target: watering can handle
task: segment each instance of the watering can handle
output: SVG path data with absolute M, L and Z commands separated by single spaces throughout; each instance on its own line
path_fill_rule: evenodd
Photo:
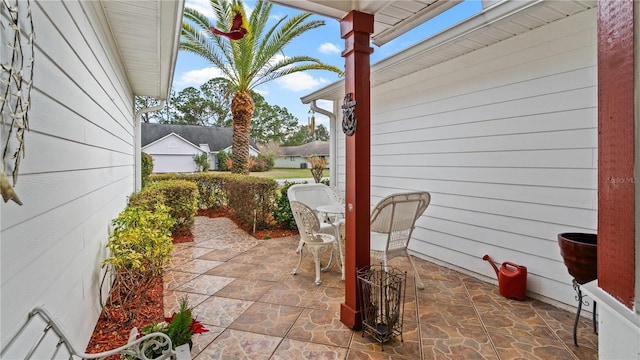
M 524 266 L 520 265 L 510 262 L 503 262 L 502 266 L 508 266 L 506 265 L 516 268 L 525 268 Z

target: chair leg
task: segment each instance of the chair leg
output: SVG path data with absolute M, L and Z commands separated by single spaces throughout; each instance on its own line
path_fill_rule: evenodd
M 322 248 L 320 247 L 313 246 L 309 246 L 309 250 L 313 255 L 314 260 L 315 264 L 315 269 L 316 277 L 315 284 L 320 286 L 322 282 L 320 277 L 321 273 L 320 253 L 321 253 Z
M 422 281 L 421 280 L 418 272 L 414 262 L 411 256 L 408 252 L 406 252 L 406 256 L 407 256 L 410 262 L 414 272 L 414 275 L 417 287 L 419 290 L 423 290 L 425 287 Z
M 296 275 L 302 261 L 303 253 L 303 251 L 302 251 L 304 243 L 302 243 L 299 247 L 299 251 L 297 251 L 299 254 L 299 260 L 296 266 L 291 273 L 291 275 Z
M 345 268 L 344 263 L 345 259 L 344 254 L 342 248 L 344 243 L 344 239 L 341 237 L 339 227 L 336 227 L 336 239 L 335 248 L 336 246 L 338 250 L 339 260 L 339 264 L 341 272 L 341 280 L 344 281 L 345 279 Z

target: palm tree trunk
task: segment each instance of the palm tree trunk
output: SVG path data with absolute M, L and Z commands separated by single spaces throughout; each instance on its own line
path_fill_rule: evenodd
M 239 91 L 234 96 L 231 106 L 231 110 L 233 118 L 233 132 L 232 155 L 232 173 L 249 174 L 249 145 L 251 120 L 254 108 L 254 103 L 249 91 Z

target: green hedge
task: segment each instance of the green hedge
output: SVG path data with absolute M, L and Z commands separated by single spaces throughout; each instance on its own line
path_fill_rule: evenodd
M 155 210 L 159 204 L 163 204 L 170 208 L 170 214 L 176 221 L 172 228 L 172 232 L 174 235 L 190 233 L 197 213 L 199 193 L 196 185 L 190 181 L 176 179 L 172 180 L 155 181 L 150 184 L 140 192 L 131 196 L 129 200 L 129 206 L 140 206 L 150 210 Z
M 234 214 L 237 220 L 243 225 L 248 226 L 254 230 L 260 230 L 268 228 L 273 222 L 272 211 L 274 207 L 277 188 L 277 181 L 266 178 L 241 175 L 233 175 L 233 178 L 226 182 L 225 186 L 228 194 L 228 206 L 234 210 Z
M 289 229 L 297 229 L 297 225 L 293 216 L 290 205 L 287 192 L 290 187 L 297 183 L 294 182 L 285 181 L 283 185 L 280 188 L 276 200 L 276 205 L 273 211 L 273 215 L 276 222 L 283 224 Z
M 172 179 L 186 180 L 196 184 L 200 195 L 198 205 L 199 209 L 214 209 L 226 205 L 232 209 L 237 220 L 243 225 L 256 230 L 261 230 L 269 227 L 273 222 L 272 212 L 274 208 L 278 185 L 275 180 L 259 177 L 225 173 L 206 173 L 202 174 L 164 174 L 151 176 L 151 181 L 160 181 Z

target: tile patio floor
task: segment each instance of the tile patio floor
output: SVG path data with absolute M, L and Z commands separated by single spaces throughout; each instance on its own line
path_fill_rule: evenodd
M 297 260 L 295 252 L 297 237 L 263 240 L 257 240 L 238 228 L 229 219 L 197 217 L 194 232 L 195 242 L 175 245 L 173 264 L 165 276 L 165 314 L 170 315 L 176 307 L 178 299 L 186 294 L 198 318 L 211 332 L 195 336 L 192 353 L 193 359 L 295 359 L 592 359 L 597 359 L 597 336 L 592 332 L 590 320 L 581 319 L 578 336 L 579 348 L 573 345 L 572 333 L 574 314 L 532 299 L 523 302 L 502 298 L 496 286 L 416 258 L 416 264 L 426 288 L 416 291 L 411 269 L 406 259 L 394 259 L 392 265 L 408 272 L 403 334 L 404 342 L 395 339 L 385 344 L 383 352 L 375 341 L 348 328 L 339 321 L 339 310 L 343 297 L 343 286 L 337 266 L 322 275 L 323 285 L 314 285 L 313 259 L 306 255 L 298 275 L 289 275 Z

